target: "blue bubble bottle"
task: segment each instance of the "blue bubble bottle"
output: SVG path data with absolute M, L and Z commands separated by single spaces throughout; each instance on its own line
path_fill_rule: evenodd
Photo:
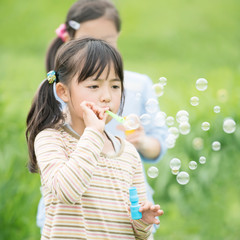
M 140 212 L 139 211 L 140 206 L 139 201 L 138 194 L 137 196 L 137 191 L 136 187 L 130 187 L 129 190 L 129 196 L 131 204 L 130 208 L 131 212 L 131 216 L 133 220 L 141 219 L 142 217 L 142 213 Z

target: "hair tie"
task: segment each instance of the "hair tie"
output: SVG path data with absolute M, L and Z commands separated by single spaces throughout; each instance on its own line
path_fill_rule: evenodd
M 53 70 L 47 73 L 47 79 L 49 83 L 50 84 L 51 84 L 56 81 L 56 72 Z
M 73 20 L 70 20 L 68 23 L 70 27 L 74 29 L 74 30 L 78 30 L 80 27 L 80 23 L 77 22 Z
M 65 37 L 66 29 L 66 25 L 65 24 L 61 24 L 56 30 L 56 33 L 58 37 L 62 39 L 63 42 L 65 42 Z

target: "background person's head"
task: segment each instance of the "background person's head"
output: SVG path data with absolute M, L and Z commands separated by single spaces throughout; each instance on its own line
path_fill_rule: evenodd
M 117 41 L 119 33 L 121 29 L 121 22 L 118 11 L 112 2 L 108 0 L 79 0 L 72 5 L 68 12 L 65 23 L 61 26 L 60 33 L 53 41 L 50 46 L 47 53 L 46 60 L 46 70 L 49 71 L 53 69 L 56 54 L 60 46 L 64 43 L 77 38 L 90 37 L 101 39 L 106 41 L 115 47 L 117 47 Z

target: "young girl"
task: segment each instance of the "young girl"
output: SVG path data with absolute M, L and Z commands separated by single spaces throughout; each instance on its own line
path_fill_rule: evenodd
M 54 71 L 48 72 L 48 78 L 41 85 L 33 101 L 27 120 L 27 129 L 26 134 L 30 157 L 29 166 L 30 172 L 39 172 L 41 177 L 42 189 L 46 206 L 46 217 L 41 239 L 109 239 L 147 239 L 151 232 L 151 224 L 159 224 L 159 220 L 154 217 L 164 214 L 159 205 L 154 205 L 146 201 L 144 182 L 141 161 L 137 152 L 132 144 L 120 138 L 115 138 L 104 130 L 105 124 L 112 120 L 106 113 L 106 109 L 116 113 L 123 102 L 123 73 L 121 57 L 117 50 L 103 41 L 90 38 L 69 41 L 59 51 L 56 57 Z M 130 186 L 136 186 L 141 204 L 142 220 L 132 220 L 129 211 L 129 194 L 128 190 Z M 69 115 L 66 121 L 53 92 L 54 84 L 58 95 L 68 106 Z

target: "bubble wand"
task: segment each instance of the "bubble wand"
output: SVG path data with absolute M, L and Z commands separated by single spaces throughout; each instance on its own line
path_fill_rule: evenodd
M 108 110 L 105 112 L 120 123 L 124 123 L 125 120 L 124 117 L 121 117 L 116 114 L 115 114 L 112 112 Z

